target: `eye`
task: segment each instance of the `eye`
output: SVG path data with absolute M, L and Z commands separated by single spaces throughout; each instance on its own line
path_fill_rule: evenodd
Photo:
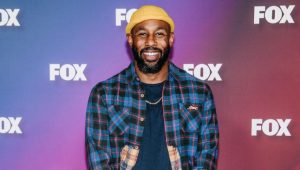
M 166 35 L 166 33 L 162 32 L 156 32 L 155 35 L 157 38 L 164 38 Z
M 145 32 L 139 32 L 135 35 L 140 38 L 144 38 L 147 37 L 147 33 Z

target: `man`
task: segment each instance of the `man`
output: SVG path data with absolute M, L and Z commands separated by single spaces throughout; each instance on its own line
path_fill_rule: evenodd
M 133 14 L 126 28 L 127 39 L 134 56 L 134 61 L 124 70 L 111 78 L 96 85 L 91 92 L 87 108 L 86 129 L 86 144 L 88 165 L 89 169 L 132 169 L 136 170 L 201 169 L 215 169 L 218 155 L 218 129 L 216 113 L 211 90 L 207 85 L 177 67 L 169 61 L 169 54 L 174 42 L 174 22 L 164 10 L 159 7 L 147 5 L 140 8 Z

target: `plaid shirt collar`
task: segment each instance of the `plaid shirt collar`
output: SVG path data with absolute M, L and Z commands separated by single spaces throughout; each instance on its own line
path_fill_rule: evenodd
M 139 80 L 138 74 L 137 76 L 135 69 L 134 62 L 135 61 L 131 62 L 127 69 L 125 70 L 125 74 L 127 78 L 128 84 L 134 83 L 137 80 Z M 175 81 L 179 81 L 179 77 L 174 73 L 176 73 L 180 70 L 170 61 L 167 62 L 169 62 L 169 66 L 168 70 L 169 72 L 168 77 L 166 81 L 173 81 L 175 78 Z

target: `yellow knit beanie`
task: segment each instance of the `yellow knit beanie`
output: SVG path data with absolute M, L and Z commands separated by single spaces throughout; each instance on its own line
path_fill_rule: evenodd
M 130 21 L 127 25 L 126 28 L 126 34 L 129 34 L 134 26 L 139 23 L 143 22 L 143 21 L 152 19 L 161 20 L 166 22 L 170 25 L 171 31 L 172 32 L 174 32 L 174 23 L 173 21 L 167 13 L 161 8 L 157 6 L 150 5 L 146 5 L 139 8 L 139 9 L 132 14 Z

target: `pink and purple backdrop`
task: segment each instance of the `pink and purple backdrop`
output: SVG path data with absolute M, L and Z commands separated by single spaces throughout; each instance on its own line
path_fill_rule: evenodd
M 23 117 L 19 125 L 23 134 L 0 133 L 0 170 L 33 170 L 37 169 L 54 170 L 86 170 L 84 139 L 85 113 L 88 95 L 91 89 L 97 82 L 107 79 L 127 66 L 131 60 L 126 43 L 125 31 L 126 21 L 122 21 L 122 26 L 116 26 L 116 9 L 132 9 L 148 3 L 164 7 L 175 20 L 175 46 L 173 50 L 172 61 L 183 69 L 183 64 L 223 64 L 218 73 L 223 81 L 206 81 L 213 89 L 217 109 L 220 131 L 220 152 L 218 170 L 293 170 L 300 169 L 300 133 L 299 129 L 300 119 L 300 105 L 298 101 L 300 96 L 300 81 L 299 77 L 300 53 L 299 2 L 290 0 L 260 1 L 242 1 L 200 0 L 180 1 L 135 0 L 129 1 L 116 0 L 110 1 L 83 0 L 65 1 L 54 0 L 50 1 L 17 0 L 15 1 L 0 1 L 0 9 L 20 9 L 17 19 L 21 26 L 0 26 L 0 117 Z M 271 24 L 262 18 L 260 24 L 254 24 L 254 6 L 281 6 L 296 5 L 290 14 L 295 23 Z M 259 130 L 258 136 L 251 136 L 251 119 L 292 119 L 288 127 L 291 136 L 268 136 Z M 84 74 L 88 81 L 66 81 L 57 76 L 55 81 L 49 81 L 49 64 L 87 64 Z

